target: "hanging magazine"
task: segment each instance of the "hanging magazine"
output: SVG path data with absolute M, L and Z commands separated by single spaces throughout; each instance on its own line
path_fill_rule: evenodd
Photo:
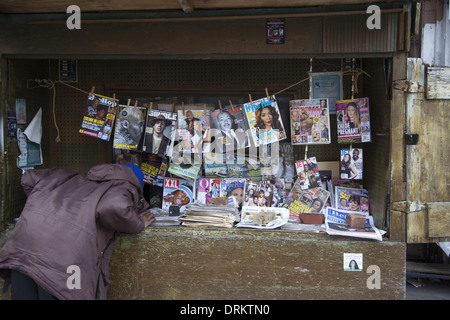
M 224 153 L 228 150 L 236 150 L 249 147 L 250 145 L 247 128 L 248 129 L 247 123 L 240 104 L 236 106 L 229 106 L 219 109 L 214 110 L 211 114 L 211 128 L 214 129 L 213 134 L 219 143 L 216 143 L 216 149 L 221 148 L 221 150 L 214 150 L 214 152 L 222 152 Z
M 347 100 L 342 100 L 336 101 L 337 132 L 338 143 L 349 143 L 370 142 L 371 140 L 370 118 L 369 113 L 369 102 L 368 98 L 359 98 L 361 99 Z
M 280 114 L 277 102 L 273 96 L 272 99 L 264 98 L 244 104 L 244 109 L 253 141 L 255 146 L 263 145 L 286 139 L 286 135 Z
M 177 121 L 178 127 L 178 141 L 176 151 L 182 153 L 206 153 L 210 152 L 211 137 L 210 136 L 210 110 L 178 110 L 178 117 Z
M 299 183 L 302 189 L 306 189 L 318 187 L 322 187 L 322 184 L 316 159 L 314 156 L 305 160 L 296 161 L 295 164 Z
M 131 150 L 142 151 L 142 145 L 144 134 L 144 130 L 146 119 L 147 108 L 134 106 L 118 105 L 117 122 L 115 127 L 114 136 L 113 147 L 119 149 L 127 149 Z
M 90 94 L 87 99 L 86 110 L 79 132 L 83 134 L 109 141 L 111 136 L 112 130 L 114 124 L 116 107 L 118 99 L 114 100 L 113 98 L 103 96 L 96 94 Z
M 359 180 L 363 179 L 363 148 L 354 148 L 352 149 L 341 149 L 340 175 L 340 179 Z
M 177 122 L 177 114 L 162 110 L 152 109 L 147 118 L 147 123 L 145 133 L 145 138 L 144 143 L 143 150 L 149 153 L 157 154 L 161 156 L 172 154 L 170 149 L 171 145 L 176 128 Z
M 289 102 L 290 106 L 291 133 L 292 145 L 318 144 L 327 144 L 331 143 L 329 116 L 328 99 L 315 99 L 311 100 L 305 99 L 300 100 L 292 100 Z

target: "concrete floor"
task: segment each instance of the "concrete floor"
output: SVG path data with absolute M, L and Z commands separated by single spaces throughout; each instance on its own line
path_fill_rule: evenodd
M 435 279 L 419 278 L 408 278 L 408 280 L 411 280 L 415 285 L 407 282 L 406 287 L 406 300 L 450 300 L 450 280 Z

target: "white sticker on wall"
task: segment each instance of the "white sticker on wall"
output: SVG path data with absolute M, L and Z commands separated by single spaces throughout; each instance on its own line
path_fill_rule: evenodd
M 363 254 L 361 253 L 344 253 L 343 256 L 343 267 L 344 271 L 362 271 L 363 269 Z

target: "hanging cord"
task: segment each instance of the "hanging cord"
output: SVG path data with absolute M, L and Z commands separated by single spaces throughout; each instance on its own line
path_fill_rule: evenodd
M 36 79 L 35 78 L 35 82 L 41 87 L 44 87 L 50 90 L 53 90 L 52 106 L 53 118 L 55 127 L 57 131 L 57 132 L 56 142 L 61 142 L 59 127 L 58 127 L 56 119 L 56 89 L 55 85 L 56 83 L 60 83 L 65 85 L 71 88 L 87 94 L 89 94 L 89 92 L 87 92 L 78 88 L 68 84 L 62 81 L 57 80 L 55 81 L 43 79 L 44 80 Z

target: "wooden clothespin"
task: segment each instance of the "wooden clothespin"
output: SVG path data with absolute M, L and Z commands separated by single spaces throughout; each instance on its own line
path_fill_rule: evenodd
M 130 105 L 131 99 L 128 99 L 127 104 L 127 109 L 128 109 Z
M 234 107 L 230 99 L 229 101 L 230 105 L 233 111 L 234 111 Z
M 221 101 L 219 100 L 220 113 L 223 113 L 222 108 Z
M 90 97 L 94 94 L 95 86 L 93 86 L 89 94 L 89 98 Z
M 138 102 L 136 99 L 133 110 L 133 114 L 135 114 Z
M 203 105 L 204 108 L 205 118 L 207 114 L 206 105 L 206 104 Z
M 116 96 L 114 92 L 113 94 L 113 107 L 117 106 L 116 105 Z
M 265 88 L 266 96 L 268 100 L 270 100 L 270 96 L 269 95 L 268 90 L 269 89 Z
M 185 116 L 185 112 L 184 101 L 182 101 L 182 111 L 184 116 Z
M 252 99 L 251 94 L 249 94 L 250 104 L 251 106 L 252 104 Z
M 150 102 L 149 109 L 149 114 L 151 114 L 151 113 L 153 102 Z

